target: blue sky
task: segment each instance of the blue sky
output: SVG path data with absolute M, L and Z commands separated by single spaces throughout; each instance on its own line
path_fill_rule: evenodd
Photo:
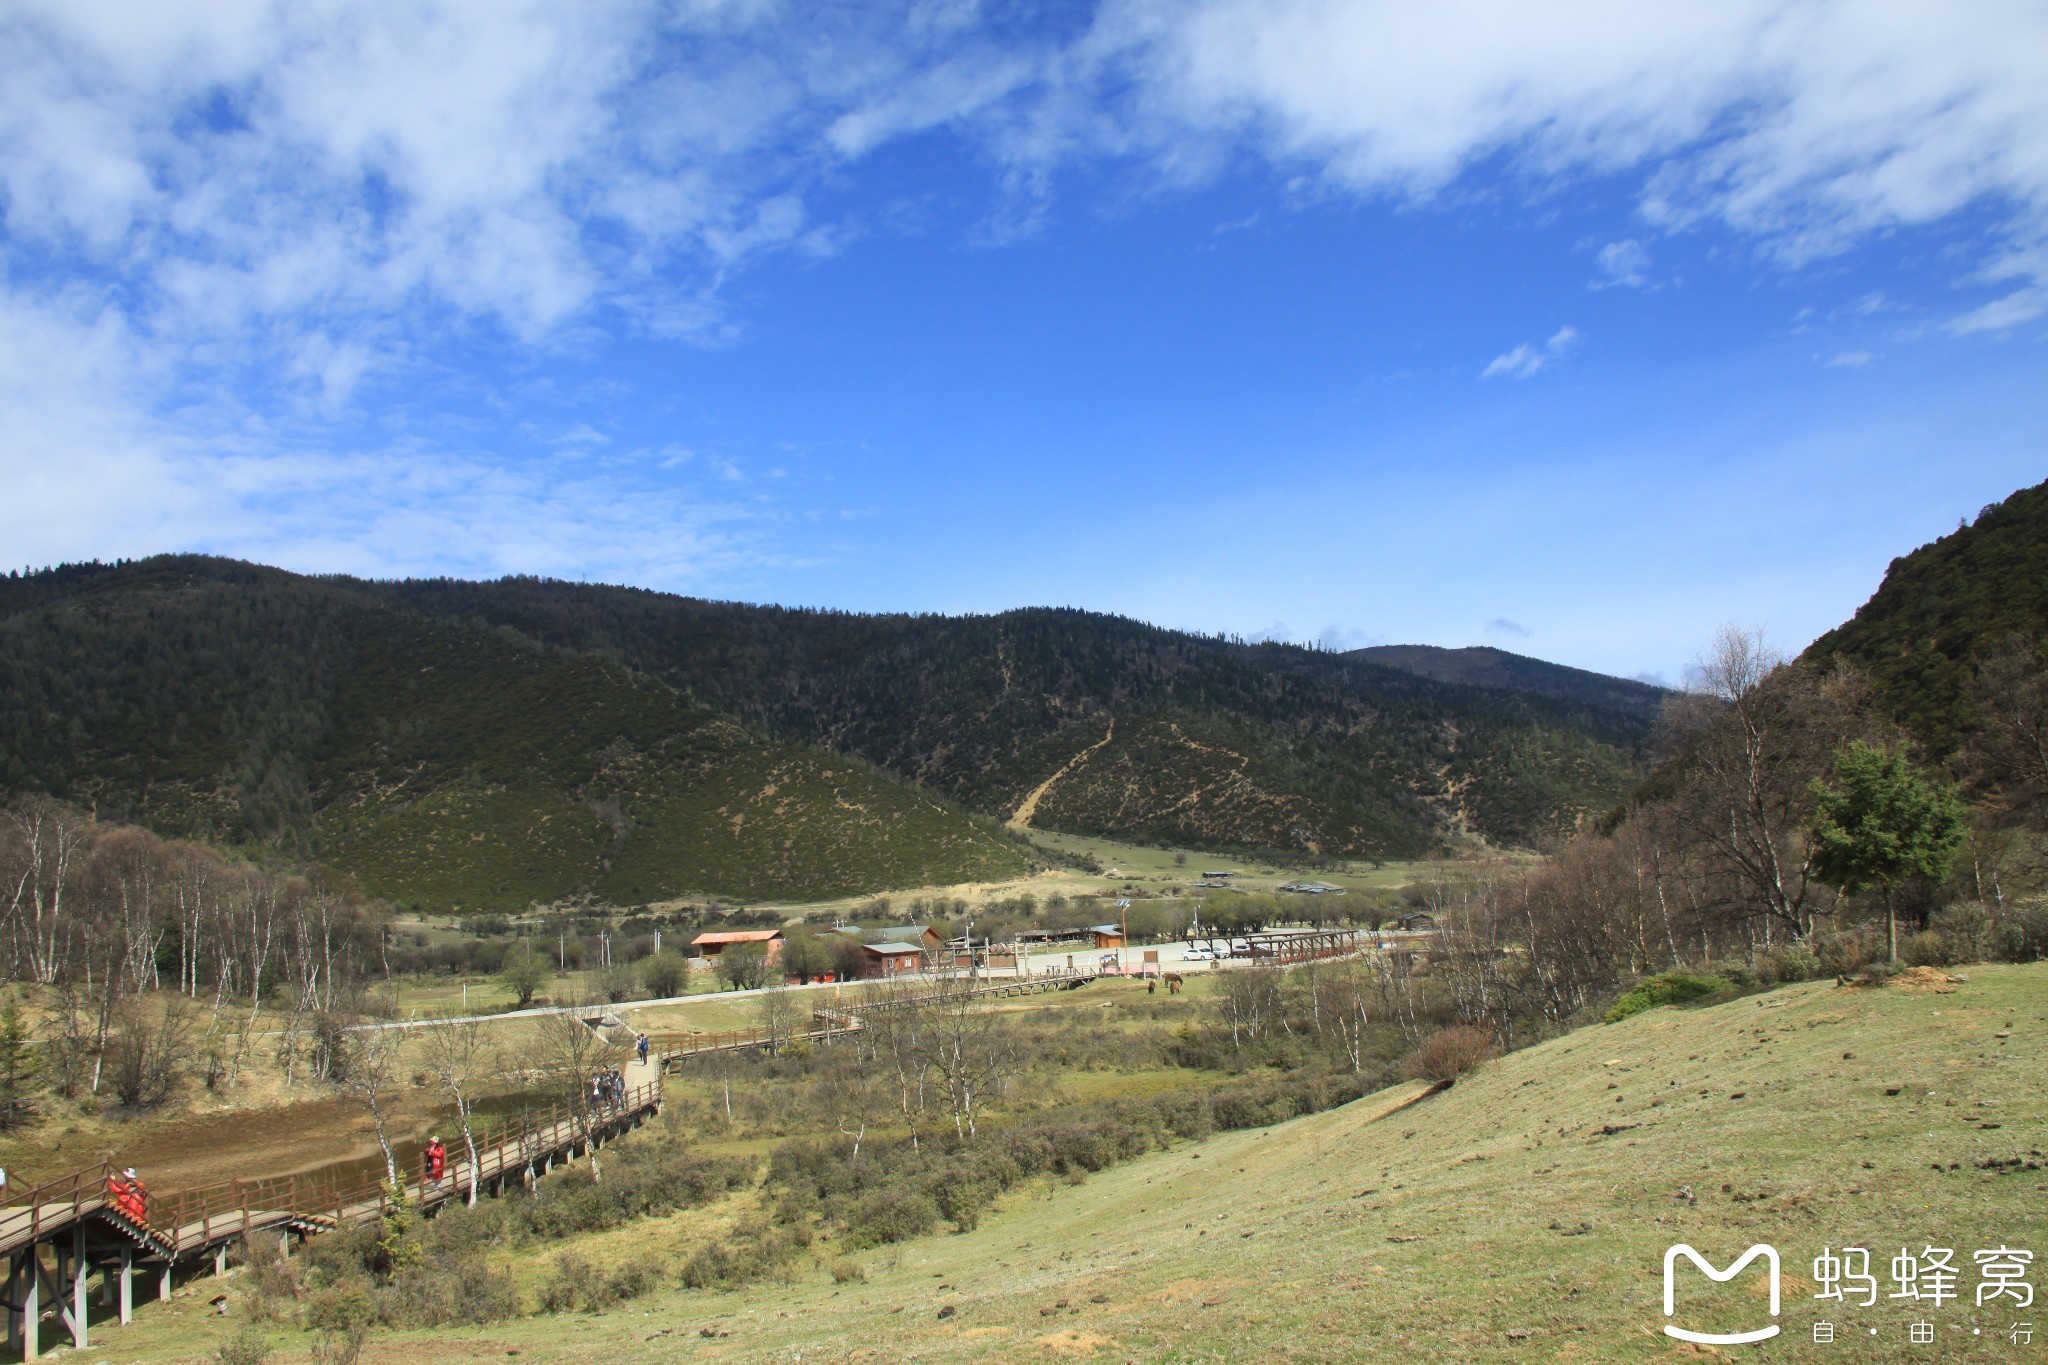
M 311 570 L 382 574 L 534 572 L 729 597 L 874 610 L 1078 604 L 1181 627 L 1335 643 L 1486 643 L 1592 668 L 1675 679 L 1721 623 L 1757 626 L 1790 651 L 1855 610 L 1892 559 L 2048 470 L 2048 18 L 2036 5 L 1748 3 L 1336 5 L 1297 0 L 1117 0 L 1062 7 L 926 3 L 810 11 L 780 4 L 776 3 L 21 4 L 0 25 L 0 545 L 14 564 L 201 548 Z

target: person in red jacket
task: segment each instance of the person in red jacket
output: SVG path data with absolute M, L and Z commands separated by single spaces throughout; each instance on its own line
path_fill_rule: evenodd
M 120 1213 L 139 1224 L 145 1221 L 147 1196 L 146 1187 L 137 1175 L 134 1168 L 126 1168 L 120 1175 L 110 1176 L 107 1183 L 108 1199 Z
M 428 1179 L 437 1185 L 443 1180 L 446 1168 L 446 1149 L 437 1134 L 431 1138 L 425 1150 L 426 1171 Z

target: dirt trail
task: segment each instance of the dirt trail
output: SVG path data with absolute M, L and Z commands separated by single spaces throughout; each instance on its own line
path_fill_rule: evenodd
M 1079 752 L 1058 770 L 1029 793 L 1006 824 L 1007 828 L 1018 831 L 1028 830 L 1041 801 L 1055 785 L 1099 750 L 1110 743 L 1114 735 L 1114 719 L 1112 718 L 1104 738 Z
M 365 1161 L 379 1156 L 373 1130 L 361 1108 L 338 1098 L 169 1114 L 134 1119 L 38 1126 L 24 1143 L 7 1143 L 5 1166 L 29 1179 L 49 1178 L 106 1159 L 135 1166 L 158 1189 L 189 1187 L 234 1177 L 251 1178 L 305 1173 L 343 1162 Z M 394 1129 L 407 1135 L 440 1119 L 445 1111 L 424 1092 L 401 1097 Z

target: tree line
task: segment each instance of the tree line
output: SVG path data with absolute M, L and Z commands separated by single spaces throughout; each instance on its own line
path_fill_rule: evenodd
M 139 827 L 112 824 L 48 799 L 31 799 L 0 810 L 0 957 L 8 979 L 40 986 L 48 1008 L 36 1069 L 64 1097 L 109 1095 L 126 1105 L 160 1103 L 181 1079 L 188 1056 L 209 1090 L 233 1087 L 257 1044 L 258 1012 L 268 1003 L 278 1012 L 276 1037 L 267 1039 L 287 1086 L 333 1073 L 342 1020 L 365 1010 L 365 987 L 386 969 L 388 906 L 361 893 L 347 877 L 316 867 L 285 873 L 264 870 L 200 844 L 163 838 Z M 7 1102 L 18 1118 L 26 1100 L 24 1078 L 17 1077 Z M 27 1033 L 12 1002 L 14 1029 Z M 30 1054 L 11 1054 L 18 1067 Z
M 2011 637 L 1984 649 L 1972 673 L 1971 726 L 1939 761 L 1892 718 L 1864 672 L 1844 657 L 1783 661 L 1751 633 L 1729 629 L 1702 660 L 1691 688 L 1666 707 L 1664 764 L 1629 804 L 1537 866 L 1437 879 L 1422 892 L 1441 930 L 1424 964 L 1464 1017 L 1511 1039 L 1517 1030 L 1559 1028 L 1609 999 L 1627 982 L 1660 972 L 1714 969 L 1743 984 L 1988 959 L 2033 960 L 2048 951 L 2044 832 L 2048 832 L 2048 668 L 2035 642 Z

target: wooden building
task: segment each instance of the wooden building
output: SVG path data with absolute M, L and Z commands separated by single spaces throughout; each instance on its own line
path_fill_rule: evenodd
M 779 957 L 785 939 L 780 929 L 760 929 L 762 930 L 708 931 L 697 935 L 690 944 L 694 956 L 714 961 L 726 948 L 745 943 L 757 943 L 762 945 L 769 961 Z
M 916 973 L 923 964 L 924 950 L 917 944 L 901 942 L 885 942 L 862 945 L 867 956 L 866 975 L 886 978 Z

